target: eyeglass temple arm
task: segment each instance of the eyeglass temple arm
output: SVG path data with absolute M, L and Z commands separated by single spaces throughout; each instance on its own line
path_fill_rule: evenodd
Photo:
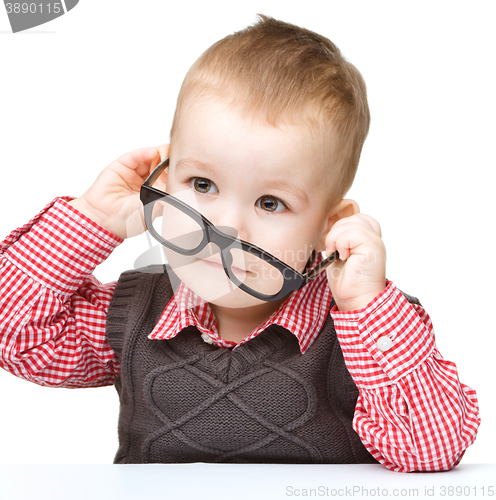
M 307 282 L 309 281 L 319 274 L 322 270 L 326 268 L 336 260 L 339 259 L 339 254 L 336 250 L 335 252 L 325 259 L 318 265 L 313 269 L 311 271 L 304 275 L 305 277 L 305 281 Z
M 150 187 L 160 176 L 165 169 L 169 166 L 169 157 L 167 157 L 167 158 L 157 165 L 153 171 L 150 175 L 145 181 L 143 185 L 146 186 Z

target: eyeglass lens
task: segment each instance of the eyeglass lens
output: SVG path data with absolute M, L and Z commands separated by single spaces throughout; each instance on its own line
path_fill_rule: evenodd
M 173 268 L 188 266 L 197 274 L 199 279 L 206 279 L 210 280 L 225 279 L 225 274 L 220 248 L 216 245 L 211 243 L 193 255 L 182 255 L 179 250 L 190 251 L 196 249 L 202 242 L 206 228 L 198 221 L 168 202 L 169 198 L 165 197 L 154 202 L 153 209 L 153 229 L 168 243 L 173 245 L 178 252 L 164 245 L 164 251 L 167 259 Z M 284 282 L 284 277 L 281 271 L 269 263 L 257 256 L 242 249 L 240 242 L 236 239 L 228 248 L 223 250 L 224 262 L 232 261 L 229 268 L 229 277 L 237 287 L 241 282 L 253 291 L 266 295 L 275 295 L 282 289 Z M 224 232 L 232 235 L 232 232 L 218 228 Z

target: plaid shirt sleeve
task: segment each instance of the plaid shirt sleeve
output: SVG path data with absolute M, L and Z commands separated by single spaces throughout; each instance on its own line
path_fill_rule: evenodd
M 92 275 L 94 268 L 105 259 L 122 240 L 103 229 L 75 209 L 63 199 L 57 198 L 27 224 L 11 233 L 0 245 L 0 366 L 17 376 L 45 386 L 86 387 L 109 385 L 113 383 L 118 373 L 119 363 L 105 336 L 106 313 L 116 284 L 102 285 Z
M 409 303 L 393 283 L 389 282 L 387 288 L 362 311 L 339 312 L 335 306 L 331 312 L 346 364 L 359 390 L 359 394 L 353 422 L 354 428 L 369 451 L 377 460 L 391 470 L 404 472 L 448 470 L 457 465 L 466 449 L 475 439 L 480 420 L 476 392 L 459 381 L 455 364 L 444 359 L 436 348 L 434 335 L 430 318 L 421 305 Z

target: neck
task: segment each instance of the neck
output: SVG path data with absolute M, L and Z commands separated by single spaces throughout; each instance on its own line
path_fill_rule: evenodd
M 274 302 L 267 302 L 256 306 L 241 308 L 229 308 L 223 307 L 210 303 L 210 306 L 214 314 L 216 320 L 218 333 L 223 339 L 239 343 L 273 314 L 286 299 L 281 299 L 280 301 Z

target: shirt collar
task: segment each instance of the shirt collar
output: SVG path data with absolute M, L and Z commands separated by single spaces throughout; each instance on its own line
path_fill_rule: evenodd
M 254 330 L 239 343 L 225 340 L 218 335 L 215 318 L 209 305 L 182 282 L 164 310 L 158 322 L 149 336 L 152 340 L 165 340 L 173 338 L 188 326 L 193 326 L 197 327 L 205 341 L 221 347 L 234 348 L 252 339 L 273 324 L 277 324 L 295 335 L 298 340 L 301 353 L 305 352 L 315 339 L 322 328 L 329 313 L 332 297 L 327 278 L 327 273 L 323 271 L 320 275 L 300 290 L 291 293 L 285 302 L 263 323 Z M 312 265 L 318 264 L 321 260 L 320 255 Z

